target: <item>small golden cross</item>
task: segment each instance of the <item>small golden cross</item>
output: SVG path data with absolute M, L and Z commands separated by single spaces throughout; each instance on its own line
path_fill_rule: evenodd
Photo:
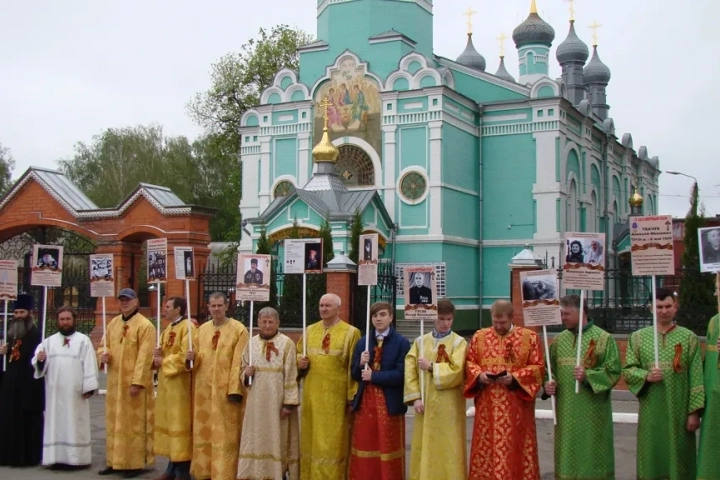
M 469 7 L 467 11 L 462 14 L 467 17 L 467 27 L 468 31 L 467 32 L 468 34 L 472 34 L 472 16 L 478 12 L 475 11 L 471 9 L 473 8 Z
M 597 29 L 601 27 L 602 25 L 597 23 L 597 21 L 594 21 L 593 24 L 588 27 L 589 28 L 593 30 L 593 46 L 597 46 L 598 45 L 597 34 Z
M 575 19 L 574 0 L 566 0 L 564 1 L 569 2 L 570 6 L 569 8 L 570 14 L 570 21 L 574 21 Z
M 504 42 L 507 38 L 503 32 L 502 31 L 499 37 L 496 37 L 496 40 L 498 40 L 500 44 L 500 57 L 504 57 Z
M 319 105 L 323 110 L 323 117 L 325 124 L 325 128 L 327 128 L 329 119 L 328 111 L 328 107 L 332 105 L 332 101 L 331 103 L 326 95 Z

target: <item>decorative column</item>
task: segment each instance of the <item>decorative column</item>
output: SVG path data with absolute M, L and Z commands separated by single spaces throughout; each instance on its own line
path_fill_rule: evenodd
M 332 293 L 338 295 L 341 300 L 341 305 L 339 311 L 339 316 L 343 321 L 348 322 L 352 310 L 352 288 L 354 284 L 353 278 L 357 273 L 357 265 L 342 252 L 326 264 L 325 270 L 327 277 L 327 293 Z
M 511 289 L 510 300 L 513 306 L 514 312 L 514 324 L 518 326 L 524 326 L 524 320 L 522 304 L 522 286 L 520 280 L 520 273 L 524 271 L 538 270 L 542 270 L 542 260 L 531 250 L 529 245 L 525 245 L 525 249 L 511 259 L 511 263 L 508 265 L 511 271 L 510 275 Z

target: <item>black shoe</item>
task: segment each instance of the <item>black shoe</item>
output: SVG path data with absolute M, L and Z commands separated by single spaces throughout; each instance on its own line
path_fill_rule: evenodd
M 106 468 L 99 471 L 98 470 L 98 475 L 104 476 L 109 475 L 115 473 L 114 469 L 111 467 L 106 467 Z
M 138 469 L 134 470 L 127 470 L 123 473 L 124 478 L 134 478 L 142 474 L 142 470 L 141 469 Z

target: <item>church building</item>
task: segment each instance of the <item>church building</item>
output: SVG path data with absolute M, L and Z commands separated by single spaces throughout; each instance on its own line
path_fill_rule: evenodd
M 566 38 L 557 46 L 554 55 L 562 70 L 561 79 L 548 77 L 555 30 L 539 16 L 535 0 L 530 1 L 530 15 L 512 32 L 519 65 L 517 79 L 507 72 L 504 55 L 490 62 L 473 46 L 472 32 L 467 33 L 467 46 L 455 60 L 438 55 L 433 48 L 432 0 L 317 0 L 317 40 L 300 49 L 300 71 L 277 71 L 273 85 L 263 92 L 258 106 L 245 112 L 241 122 L 242 199 L 240 204 L 244 232 L 239 251 L 253 251 L 262 227 L 276 244 L 286 237 L 295 218 L 306 235 L 313 235 L 327 218 L 332 226 L 335 252 L 348 251 L 352 215 L 360 210 L 366 232 L 378 232 L 385 261 L 392 262 L 399 280 L 405 265 L 434 265 L 439 296 L 451 299 L 458 306 L 457 329 L 475 328 L 493 301 L 510 296 L 509 263 L 528 244 L 539 258 L 560 258 L 565 231 L 607 232 L 609 262 L 613 262 L 613 229 L 629 215 L 629 200 L 635 188 L 644 199 L 644 214 L 657 214 L 659 163 L 643 146 L 636 151 L 630 133 L 616 134 L 606 90 L 611 80 L 610 68 L 601 61 L 596 40 L 591 50 L 577 35 L 571 18 Z M 398 313 L 402 319 L 403 286 L 397 281 Z M 489 63 L 498 65 L 492 74 Z

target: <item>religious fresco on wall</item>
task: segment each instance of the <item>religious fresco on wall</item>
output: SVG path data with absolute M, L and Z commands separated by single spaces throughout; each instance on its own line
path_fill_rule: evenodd
M 323 109 L 317 107 L 326 96 L 331 105 L 328 107 L 329 125 L 329 133 L 331 141 L 345 137 L 358 137 L 368 142 L 380 156 L 381 152 L 381 102 L 379 86 L 375 80 L 365 74 L 365 68 L 357 65 L 355 59 L 347 57 L 340 61 L 339 68 L 330 71 L 330 79 L 321 84 L 315 94 L 314 140 L 315 144 L 321 140 L 323 127 Z

